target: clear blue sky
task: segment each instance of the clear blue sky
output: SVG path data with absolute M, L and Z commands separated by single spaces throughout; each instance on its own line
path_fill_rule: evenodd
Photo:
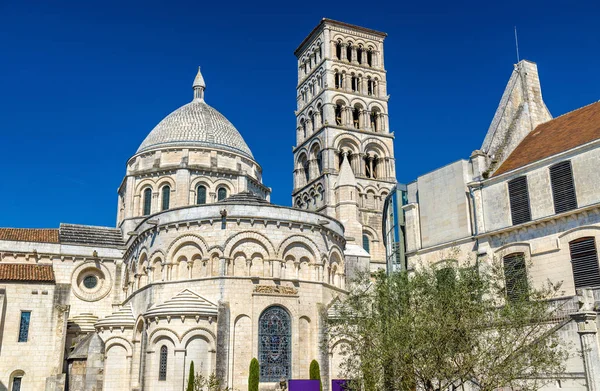
M 62 222 L 114 226 L 118 187 L 125 172 L 125 163 L 149 132 L 163 117 L 192 98 L 191 83 L 200 64 L 207 83 L 206 101 L 229 118 L 244 137 L 264 171 L 264 184 L 273 188 L 272 202 L 289 206 L 292 183 L 292 147 L 295 142 L 295 92 L 297 72 L 293 51 L 323 16 L 387 32 L 385 63 L 388 73 L 391 129 L 395 132 L 398 181 L 407 182 L 428 171 L 467 156 L 481 144 L 516 59 L 512 26 L 518 25 L 521 57 L 538 63 L 544 98 L 553 115 L 559 115 L 600 99 L 600 1 L 504 1 L 500 2 L 396 1 L 281 1 L 272 3 L 256 1 L 79 1 L 0 0 L 0 132 L 1 138 L 0 227 L 56 227 Z

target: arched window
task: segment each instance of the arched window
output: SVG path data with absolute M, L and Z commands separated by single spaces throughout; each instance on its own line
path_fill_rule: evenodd
M 524 255 L 523 253 L 515 253 L 504 256 L 503 261 L 503 265 L 505 281 L 506 294 L 508 301 L 516 301 L 523 298 L 527 298 L 528 288 L 528 283 L 526 267 Z
M 363 60 L 363 50 L 362 46 L 359 46 L 357 50 L 357 60 L 359 64 L 362 64 Z
M 318 151 L 316 159 L 317 159 L 317 165 L 319 173 L 319 175 L 322 174 L 322 151 Z
M 227 197 L 227 192 L 226 188 L 222 187 L 220 187 L 217 191 L 217 198 L 219 202 Z
M 341 59 L 342 43 L 338 41 L 336 45 L 336 57 L 339 61 Z
M 336 71 L 335 74 L 335 88 L 340 90 L 342 82 L 341 79 L 341 75 L 340 73 Z
M 167 186 L 163 186 L 162 191 L 162 209 L 163 211 L 169 209 L 170 201 L 170 193 L 171 191 L 170 186 L 166 185 Z
M 371 68 L 373 61 L 373 54 L 372 50 L 369 49 L 367 52 L 367 63 Z
M 25 374 L 22 370 L 16 370 L 10 375 L 9 384 L 9 390 L 12 391 L 19 391 L 21 390 L 22 380 Z
M 362 241 L 363 239 L 363 248 L 366 252 L 370 253 L 370 240 L 368 235 L 367 234 L 363 234 Z
M 152 191 L 150 188 L 146 188 L 144 191 L 143 196 L 143 215 L 149 215 L 151 212 Z
M 373 131 L 378 131 L 380 126 L 379 125 L 379 112 L 377 109 L 373 109 L 370 116 L 371 123 L 371 127 Z
M 351 80 L 351 88 L 353 92 L 357 92 L 358 90 L 358 77 L 354 75 L 352 75 Z
M 357 105 L 356 107 L 354 107 L 352 111 L 353 119 L 353 125 L 355 129 L 359 129 L 360 125 L 360 109 Z
M 168 349 L 166 345 L 163 345 L 160 350 L 159 375 L 158 381 L 165 381 L 167 376 L 167 367 Z
M 260 382 L 279 382 L 281 378 L 287 379 L 291 378 L 291 321 L 288 312 L 283 308 L 276 305 L 265 310 L 261 315 L 259 319 L 259 328 L 258 333 L 260 373 Z
M 199 185 L 197 188 L 197 198 L 196 203 L 199 205 L 206 204 L 206 187 L 203 185 Z
M 321 125 L 325 122 L 324 115 L 323 105 L 322 105 L 319 103 L 317 107 L 318 112 L 319 110 L 320 117 L 320 121 Z
M 308 160 L 304 160 L 303 163 L 303 168 L 305 176 L 306 182 L 308 183 L 310 179 L 310 165 Z
M 352 47 L 353 49 L 352 43 L 349 42 L 346 48 L 346 57 L 348 61 L 352 61 Z
M 335 107 L 335 114 L 336 124 L 339 126 L 343 125 L 342 124 L 342 105 L 339 103 L 337 103 Z
M 308 136 L 307 135 L 307 130 L 306 123 L 304 119 L 302 119 L 300 123 L 301 125 L 301 129 L 302 127 L 304 137 Z

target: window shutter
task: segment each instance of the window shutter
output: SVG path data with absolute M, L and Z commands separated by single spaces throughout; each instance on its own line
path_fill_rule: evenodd
M 505 280 L 506 294 L 509 301 L 515 301 L 527 294 L 528 288 L 527 274 L 524 256 L 523 252 L 506 255 L 503 259 L 504 272 Z
M 512 223 L 515 225 L 527 222 L 531 220 L 531 216 L 528 191 L 527 179 L 524 175 L 511 181 L 508 184 Z
M 574 281 L 576 290 L 578 288 L 596 286 L 600 286 L 600 270 L 598 262 L 598 256 L 595 244 L 595 239 L 591 237 L 576 240 L 569 243 Z
M 572 171 L 571 162 L 569 161 L 564 161 L 550 167 L 550 173 L 552 190 L 554 202 L 555 213 L 560 213 L 575 209 L 577 208 L 577 203 Z

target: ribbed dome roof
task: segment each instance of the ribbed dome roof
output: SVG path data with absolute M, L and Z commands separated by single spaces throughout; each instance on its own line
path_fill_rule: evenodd
M 226 117 L 204 102 L 204 81 L 199 70 L 194 83 L 194 100 L 174 111 L 162 120 L 150 133 L 138 148 L 137 153 L 163 147 L 211 147 L 223 149 L 242 154 L 253 159 L 252 153 L 239 132 Z

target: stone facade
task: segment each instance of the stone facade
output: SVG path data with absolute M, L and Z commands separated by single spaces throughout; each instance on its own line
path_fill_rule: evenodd
M 383 201 L 395 183 L 394 135 L 389 128 L 388 113 L 388 100 L 383 52 L 384 33 L 326 19 L 323 20 L 294 52 L 298 58 L 297 117 L 296 145 L 294 149 L 294 189 L 292 195 L 294 206 L 323 213 L 343 221 L 347 219 L 340 211 L 348 212 L 348 208 L 339 205 L 351 200 L 359 210 L 349 212 L 356 215 L 361 228 L 347 235 L 358 248 L 365 247 L 370 257 L 371 269 L 385 268 L 385 255 L 382 237 L 382 217 Z M 348 160 L 355 178 L 356 193 L 354 201 L 338 192 L 338 185 L 343 159 Z
M 322 351 L 327 310 L 346 293 L 346 275 L 379 259 L 380 201 L 393 181 L 393 135 L 388 131 L 381 33 L 335 22 L 327 22 L 327 33 L 339 29 L 371 46 L 363 61 L 331 61 L 339 66 L 360 68 L 373 78 L 362 97 L 331 89 L 326 95 L 328 117 L 335 94 L 341 93 L 346 101 L 362 99 L 363 111 L 377 106 L 377 132 L 364 117 L 360 130 L 340 125 L 332 126 L 312 137 L 328 154 L 327 175 L 318 178 L 328 201 L 326 208 L 290 208 L 269 204 L 271 189 L 262 184 L 262 171 L 238 130 L 204 99 L 206 86 L 200 70 L 193 83 L 193 100 L 170 114 L 153 129 L 127 163 L 125 176 L 118 190 L 117 228 L 62 224 L 57 230 L 0 229 L 0 267 L 11 266 L 9 272 L 0 271 L 0 390 L 13 390 L 20 381 L 21 389 L 90 391 L 161 390 L 181 391 L 185 388 L 191 362 L 202 375 L 215 374 L 224 384 L 237 390 L 246 390 L 250 360 L 256 356 L 261 364 L 261 389 L 274 389 L 281 378 L 308 378 L 310 361 L 319 361 L 325 391 L 330 389 L 329 379 L 339 377 L 339 348 Z M 378 151 L 368 170 L 378 173 L 367 179 L 356 161 L 350 166 L 351 159 L 340 161 L 337 152 L 350 153 L 343 145 L 355 146 L 354 153 Z M 42 265 L 53 272 L 43 281 L 17 265 Z M 30 312 L 27 339 L 18 343 L 21 311 Z M 372 233 L 372 255 L 356 244 L 365 230 Z M 339 34 L 323 42 L 322 53 L 328 57 Z M 326 73 L 332 86 L 333 68 Z
M 550 116 L 542 99 L 536 64 L 522 60 L 516 66 L 481 149 L 474 152 L 469 160 L 460 160 L 422 176 L 408 185 L 409 204 L 404 207 L 406 220 L 406 243 L 409 268 L 450 259 L 483 263 L 517 253 L 522 254 L 528 262 L 527 272 L 532 284 L 539 286 L 549 280 L 562 283 L 561 294 L 556 300 L 567 304 L 559 333 L 572 353 L 567 365 L 567 373 L 547 387 L 577 390 L 598 390 L 597 368 L 600 364 L 598 353 L 597 314 L 600 302 L 600 284 L 576 284 L 572 266 L 571 244 L 587 237 L 595 245 L 596 257 L 600 242 L 600 175 L 597 168 L 600 161 L 600 122 L 595 121 L 600 104 L 596 103 L 554 119 Z M 573 206 L 567 211 L 556 211 L 558 197 L 565 197 L 564 193 L 554 193 L 550 171 L 556 164 L 570 162 L 574 193 Z M 527 205 L 530 215 L 527 221 L 516 222 L 509 187 L 514 179 L 526 177 Z M 594 136 L 580 142 L 576 147 L 560 150 L 561 136 L 575 139 L 584 128 L 592 128 Z M 523 148 L 536 147 L 555 151 L 538 160 L 523 159 L 529 152 Z M 589 288 L 591 297 L 588 311 L 580 312 L 578 302 L 585 291 L 578 288 Z M 508 171 L 500 167 L 512 167 Z

